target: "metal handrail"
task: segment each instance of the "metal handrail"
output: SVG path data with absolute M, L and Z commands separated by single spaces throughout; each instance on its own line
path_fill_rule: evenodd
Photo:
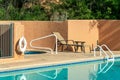
M 106 73 L 114 65 L 114 60 L 112 60 L 112 64 L 109 65 L 109 60 L 107 60 L 107 62 L 103 68 L 102 67 L 100 63 L 100 71 L 98 73 L 101 73 L 102 72 L 102 73 Z M 109 66 L 108 66 L 109 65 Z
M 103 49 L 100 45 L 96 45 L 98 46 L 94 48 L 94 56 L 96 56 L 96 49 L 99 48 L 100 50 L 100 57 L 102 55 L 102 51 L 106 56 L 107 60 L 109 59 L 109 57 L 108 55 Z
M 102 68 L 100 63 L 100 71 L 98 73 L 104 72 L 103 71 L 108 65 L 108 60 L 107 62 L 103 68 Z
M 112 64 L 110 66 L 109 65 L 107 69 L 102 72 L 105 73 L 114 65 L 114 60 L 112 60 Z
M 56 41 L 55 50 L 56 55 L 57 53 L 57 36 L 53 34 L 52 34 L 42 37 L 34 39 L 30 41 L 30 47 L 35 48 L 42 49 L 46 49 L 50 50 L 53 55 L 53 49 L 46 47 L 40 47 L 34 46 L 31 44 L 35 41 L 43 39 L 50 37 L 53 37 L 54 36 Z
M 105 73 L 113 66 L 114 62 L 114 55 L 110 49 L 109 49 L 107 45 L 103 44 L 104 45 L 99 46 L 101 45 L 96 45 L 98 46 L 94 48 L 94 56 L 96 56 L 96 49 L 99 48 L 100 50 L 100 56 L 102 55 L 101 51 L 103 51 L 103 54 L 104 52 L 107 58 L 107 62 L 103 68 L 101 68 L 101 63 L 100 66 L 100 71 L 97 73 L 101 73 L 101 72 Z M 109 57 L 107 53 L 103 50 L 103 46 L 104 47 L 111 53 L 112 57 L 112 59 L 109 59 Z M 109 60 L 110 61 L 112 61 L 112 63 L 109 67 L 108 64 Z M 108 66 L 108 68 L 106 67 Z M 95 68 L 95 67 L 94 66 L 94 68 Z M 107 68 L 107 69 L 106 70 L 106 68 Z
M 102 68 L 102 63 L 98 64 L 99 66 L 99 70 L 101 70 L 97 72 L 98 74 L 101 73 L 106 73 L 114 64 L 114 60 L 112 60 L 112 62 L 109 66 L 109 62 L 111 61 L 107 60 L 107 62 Z M 96 72 L 96 65 L 94 63 L 93 68 L 94 72 Z
M 54 75 L 56 76 L 51 76 L 41 73 L 37 73 L 40 75 L 46 77 L 50 79 L 56 79 L 58 75 L 57 69 L 56 68 Z
M 103 44 L 102 43 L 101 47 L 105 47 L 111 54 L 113 59 L 114 59 L 114 55 L 110 49 L 109 49 L 107 45 Z

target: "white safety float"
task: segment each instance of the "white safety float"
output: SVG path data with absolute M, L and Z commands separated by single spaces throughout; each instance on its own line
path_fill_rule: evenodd
M 24 53 L 25 51 L 27 46 L 27 42 L 25 38 L 23 37 L 21 37 L 18 44 L 19 49 L 19 53 L 20 52 Z
M 20 80 L 27 80 L 25 75 L 22 75 L 20 78 Z

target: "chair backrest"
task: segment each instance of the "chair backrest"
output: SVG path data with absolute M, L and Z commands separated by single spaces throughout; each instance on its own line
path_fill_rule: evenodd
M 58 41 L 60 41 L 61 44 L 66 44 L 66 42 L 64 38 L 63 38 L 59 32 L 53 32 L 53 35 L 54 33 L 57 37 Z

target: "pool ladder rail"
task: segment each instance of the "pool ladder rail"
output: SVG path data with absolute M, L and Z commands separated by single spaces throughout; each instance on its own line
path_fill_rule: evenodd
M 107 58 L 106 63 L 102 68 L 101 62 L 99 65 L 100 67 L 100 71 L 97 73 L 106 73 L 114 64 L 114 55 L 111 50 L 106 46 L 108 45 L 102 44 L 104 45 L 99 46 L 101 45 L 96 45 L 98 46 L 94 48 L 94 56 L 96 56 L 96 49 L 99 48 L 100 50 L 100 56 L 102 56 L 102 51 L 106 56 L 106 60 Z M 105 52 L 102 47 L 105 47 L 111 55 L 112 56 L 107 55 L 109 54 Z M 94 64 L 94 68 L 95 70 L 95 66 Z M 110 65 L 110 63 L 111 63 L 111 64 Z
M 96 58 L 96 53 L 97 49 L 99 49 L 100 55 L 101 57 L 104 53 L 105 54 L 105 58 L 109 61 L 110 61 L 114 60 L 114 56 L 113 52 L 109 49 L 107 45 L 103 44 L 104 45 L 99 46 L 101 45 L 97 45 L 94 49 L 94 55 Z M 105 51 L 104 51 L 103 47 L 104 47 L 108 50 L 109 54 Z
M 40 73 L 36 73 L 42 76 L 47 77 L 49 79 L 53 80 L 57 78 L 59 73 L 63 70 L 61 69 L 55 69 L 55 72 L 52 74 L 55 76 L 51 76 L 46 74 Z
M 98 66 L 96 66 L 96 64 L 95 63 L 93 68 L 94 68 L 94 72 L 96 72 L 96 69 L 99 69 L 97 70 L 98 72 L 97 73 L 100 74 L 100 73 L 105 73 L 110 70 L 109 70 L 114 65 L 114 60 L 111 61 L 107 61 L 105 62 L 106 64 L 102 66 L 103 63 L 98 64 Z M 99 67 L 98 66 L 99 66 Z M 98 68 L 97 67 L 98 67 Z
M 30 41 L 30 47 L 37 49 L 43 49 L 51 51 L 51 54 L 53 54 L 53 49 L 47 47 L 43 47 L 33 46 L 32 43 L 36 41 L 40 40 L 51 37 L 55 37 L 56 44 L 55 47 L 55 54 L 58 54 L 57 49 L 57 36 L 55 34 L 52 34 L 45 36 L 34 39 Z

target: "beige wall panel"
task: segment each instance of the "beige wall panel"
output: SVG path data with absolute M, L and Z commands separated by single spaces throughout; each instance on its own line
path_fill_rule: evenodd
M 19 59 L 24 58 L 24 53 L 19 52 L 18 49 L 18 43 L 20 38 L 24 36 L 24 25 L 21 24 L 21 22 L 14 22 L 14 57 L 15 59 Z
M 68 39 L 79 41 L 85 41 L 86 43 L 86 45 L 90 45 L 92 48 L 92 46 L 96 46 L 98 38 L 98 29 L 96 25 L 97 25 L 97 22 L 92 20 L 68 20 Z

